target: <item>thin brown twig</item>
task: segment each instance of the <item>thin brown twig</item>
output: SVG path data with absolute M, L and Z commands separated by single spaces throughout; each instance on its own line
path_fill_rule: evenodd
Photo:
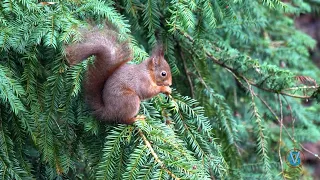
M 190 73 L 187 67 L 186 61 L 182 52 L 182 50 L 179 45 L 179 49 L 180 49 L 179 51 L 181 58 L 183 62 L 184 69 L 189 83 L 191 94 L 191 98 L 194 99 L 195 97 L 194 93 L 194 89 L 192 81 L 190 77 Z
M 147 139 L 143 133 L 139 128 L 138 130 L 139 134 L 142 138 L 146 146 L 147 146 L 155 160 L 160 166 L 160 167 L 168 173 L 171 177 L 175 179 L 180 180 L 180 178 L 175 175 L 175 174 L 165 167 L 165 164 L 160 160 L 158 156 L 155 152 L 150 143 Z
M 282 158 L 281 153 L 282 140 L 282 136 L 283 120 L 283 112 L 282 101 L 280 95 L 281 94 L 278 94 L 278 98 L 280 107 L 280 125 L 279 140 L 279 146 L 278 151 L 280 162 L 282 173 L 283 178 L 286 179 L 284 175 L 284 171 Z
M 237 91 L 236 87 L 233 88 L 234 102 L 234 106 L 237 107 L 238 106 L 238 102 Z
M 278 122 L 279 123 L 281 124 L 280 118 L 279 118 L 267 102 L 258 95 L 255 96 L 258 97 L 261 101 L 268 109 L 273 115 L 276 119 Z M 285 125 L 282 123 L 283 128 L 286 132 L 290 138 L 295 144 L 296 142 L 296 141 L 289 133 Z
M 280 125 L 281 123 L 281 122 L 279 118 L 272 109 L 267 103 L 267 102 L 260 97 L 261 96 L 256 95 L 261 101 L 266 106 L 276 119 Z M 288 136 L 291 140 L 292 142 L 297 143 L 297 142 L 294 138 L 289 132 L 284 124 L 282 124 L 283 128 Z M 300 143 L 297 144 L 303 149 L 309 153 L 313 155 L 320 160 L 320 156 L 319 158 L 318 154 L 316 154 L 307 149 Z
M 300 147 L 309 153 L 313 155 L 320 160 L 320 159 L 319 155 L 314 153 L 307 149 L 300 143 L 299 142 Z
M 301 87 L 293 87 L 284 89 L 284 91 L 294 90 L 307 89 L 317 89 L 320 87 L 318 86 L 303 86 Z
M 283 97 L 285 100 L 287 105 L 288 105 L 290 113 L 290 116 L 292 120 L 292 128 L 291 126 L 292 130 L 292 136 L 294 139 L 295 133 L 294 129 L 295 117 L 294 118 L 293 113 L 292 108 L 287 99 L 284 95 Z

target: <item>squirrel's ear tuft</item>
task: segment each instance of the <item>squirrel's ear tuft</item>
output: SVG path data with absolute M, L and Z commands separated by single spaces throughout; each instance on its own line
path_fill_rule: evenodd
M 152 52 L 152 56 L 159 57 L 163 57 L 164 55 L 164 49 L 162 44 L 157 44 L 154 48 Z

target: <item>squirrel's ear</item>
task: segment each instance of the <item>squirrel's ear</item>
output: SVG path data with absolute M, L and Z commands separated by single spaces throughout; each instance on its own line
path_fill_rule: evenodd
M 157 57 L 152 57 L 152 61 L 151 61 L 154 67 L 158 66 L 160 64 L 161 58 Z
M 152 52 L 152 56 L 155 57 L 163 57 L 164 55 L 163 45 L 161 44 L 157 44 L 153 50 Z
M 156 67 L 158 63 L 157 59 L 159 58 L 151 57 L 150 57 L 148 61 L 148 69 L 151 70 L 155 70 L 155 66 Z

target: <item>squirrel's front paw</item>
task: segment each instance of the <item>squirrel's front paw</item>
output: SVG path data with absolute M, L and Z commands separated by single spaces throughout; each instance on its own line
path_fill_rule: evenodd
M 162 94 L 163 93 L 167 95 L 170 95 L 172 91 L 170 87 L 168 86 L 163 86 Z

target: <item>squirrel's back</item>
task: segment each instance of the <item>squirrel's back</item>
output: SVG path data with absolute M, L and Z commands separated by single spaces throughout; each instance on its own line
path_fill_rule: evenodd
M 95 56 L 94 64 L 88 67 L 88 69 L 84 85 L 85 87 L 86 100 L 89 104 L 93 110 L 101 109 L 104 105 L 102 94 L 103 89 L 106 81 L 111 74 L 119 67 L 132 59 L 132 52 L 129 46 L 129 42 L 120 42 L 118 37 L 118 33 L 112 30 L 108 29 L 100 29 L 96 27 L 89 30 L 82 30 L 81 34 L 84 35 L 82 39 L 79 43 L 72 44 L 66 47 L 66 55 L 68 60 L 71 65 L 73 65 L 91 56 Z

